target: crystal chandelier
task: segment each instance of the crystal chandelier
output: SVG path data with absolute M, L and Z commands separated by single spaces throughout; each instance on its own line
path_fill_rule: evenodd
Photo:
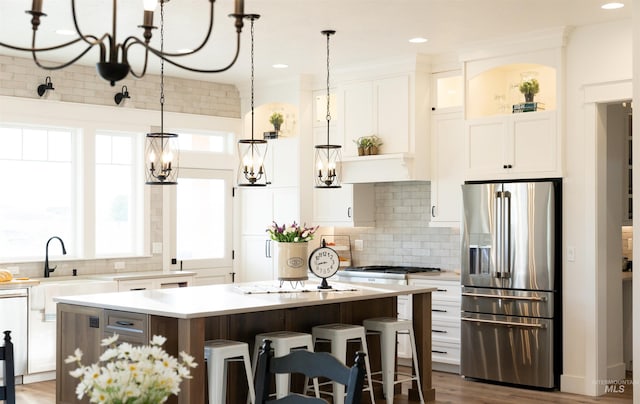
M 250 14 L 246 16 L 251 22 L 251 139 L 242 139 L 238 141 L 239 168 L 237 174 L 237 184 L 240 186 L 265 186 L 268 184 L 266 172 L 264 165 L 268 144 L 266 140 L 260 139 L 254 139 L 254 21 L 261 16 L 254 14 Z
M 341 145 L 330 145 L 330 122 L 331 118 L 330 111 L 330 69 L 329 46 L 330 36 L 336 33 L 334 30 L 325 30 L 320 33 L 327 36 L 327 95 L 326 99 L 327 103 L 326 110 L 327 132 L 327 144 L 315 145 L 315 164 L 316 170 L 314 174 L 315 178 L 315 188 L 341 188 Z
M 47 70 L 58 70 L 69 66 L 76 62 L 96 45 L 100 50 L 100 57 L 96 67 L 101 77 L 110 82 L 112 86 L 118 81 L 123 79 L 130 73 L 137 78 L 143 77 L 147 71 L 148 57 L 150 53 L 175 66 L 189 71 L 203 73 L 218 73 L 228 70 L 237 60 L 240 48 L 240 37 L 243 26 L 244 8 L 244 0 L 235 0 L 235 10 L 229 16 L 235 19 L 236 37 L 236 53 L 227 65 L 216 69 L 201 69 L 188 66 L 177 62 L 178 58 L 194 54 L 203 49 L 211 37 L 214 19 L 214 0 L 209 0 L 210 5 L 208 29 L 203 40 L 195 49 L 184 52 L 172 53 L 157 49 L 149 45 L 152 36 L 154 11 L 158 3 L 164 4 L 170 0 L 143 0 L 144 11 L 143 16 L 143 23 L 137 27 L 143 29 L 143 39 L 131 35 L 122 42 L 118 43 L 116 38 L 118 13 L 117 6 L 117 0 L 112 0 L 112 33 L 96 34 L 87 34 L 81 31 L 76 12 L 76 0 L 70 0 L 71 15 L 77 37 L 70 41 L 52 46 L 40 47 L 36 46 L 38 28 L 41 22 L 41 17 L 48 16 L 43 11 L 43 0 L 32 0 L 31 10 L 25 10 L 31 16 L 32 34 L 31 47 L 22 47 L 13 45 L 0 41 L 0 46 L 20 51 L 30 52 L 36 65 Z M 78 43 L 85 44 L 86 48 L 70 60 L 58 65 L 45 65 L 38 59 L 40 53 L 58 50 Z M 144 60 L 140 71 L 134 71 L 129 60 L 129 51 L 135 45 L 144 48 Z

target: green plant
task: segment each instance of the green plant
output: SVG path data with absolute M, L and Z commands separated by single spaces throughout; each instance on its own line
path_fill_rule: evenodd
M 366 148 L 371 146 L 371 141 L 370 137 L 366 136 L 364 136 L 354 140 L 353 141 L 356 145 L 359 148 L 366 149 Z
M 370 136 L 369 137 L 370 147 L 378 147 L 382 145 L 383 145 L 382 141 L 378 136 L 374 135 Z
M 283 122 L 283 116 L 281 113 L 275 112 L 270 116 L 269 121 L 270 123 L 275 126 L 280 126 Z
M 521 93 L 525 95 L 529 94 L 534 95 L 538 93 L 539 91 L 539 83 L 537 79 L 529 79 L 531 80 L 524 81 L 520 84 L 519 89 Z

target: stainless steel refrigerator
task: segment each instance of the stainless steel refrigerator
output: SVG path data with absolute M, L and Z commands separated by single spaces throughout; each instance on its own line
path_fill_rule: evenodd
M 463 194 L 462 255 L 461 374 L 466 377 L 543 388 L 557 388 L 562 364 L 561 351 L 561 179 L 534 182 L 526 181 L 478 183 L 467 183 L 462 186 Z

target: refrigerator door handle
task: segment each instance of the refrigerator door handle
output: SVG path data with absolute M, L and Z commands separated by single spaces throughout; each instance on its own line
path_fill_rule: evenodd
M 512 326 L 528 328 L 538 328 L 542 329 L 546 328 L 546 324 L 535 324 L 517 323 L 506 321 L 488 320 L 468 318 L 461 318 L 462 321 L 482 323 L 485 324 L 491 324 L 508 326 Z
M 544 296 L 509 296 L 489 294 L 472 293 L 464 292 L 460 295 L 464 296 L 471 297 L 492 298 L 505 299 L 513 300 L 532 301 L 546 302 L 547 298 Z
M 503 259 L 503 269 L 502 278 L 511 278 L 511 263 L 510 259 L 511 255 L 511 192 L 507 191 L 504 191 L 503 194 L 504 207 L 503 208 L 506 213 L 506 223 L 504 223 L 503 232 L 503 246 L 502 244 L 504 258 Z
M 496 239 L 494 245 L 496 246 L 496 250 L 495 254 L 497 267 L 495 273 L 495 278 L 501 278 L 501 274 L 503 266 L 503 229 L 504 213 L 502 195 L 502 191 L 497 191 L 495 195 L 496 200 L 495 207 L 496 229 L 495 235 Z

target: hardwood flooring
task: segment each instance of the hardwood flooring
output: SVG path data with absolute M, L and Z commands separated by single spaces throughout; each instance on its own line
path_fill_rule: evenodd
M 482 404 L 510 404 L 514 403 L 523 404 L 558 403 L 576 404 L 574 403 L 627 404 L 632 402 L 632 384 L 625 385 L 624 393 L 611 393 L 598 397 L 593 397 L 557 392 L 549 392 L 510 387 L 474 381 L 466 380 L 454 374 L 439 372 L 433 372 L 433 384 L 436 389 L 436 403 L 441 404 L 449 403 Z M 43 382 L 17 386 L 17 404 L 50 404 L 55 403 L 55 381 Z M 405 395 L 397 395 L 394 401 L 397 404 L 410 404 Z M 384 404 L 384 399 L 376 399 L 377 404 Z

